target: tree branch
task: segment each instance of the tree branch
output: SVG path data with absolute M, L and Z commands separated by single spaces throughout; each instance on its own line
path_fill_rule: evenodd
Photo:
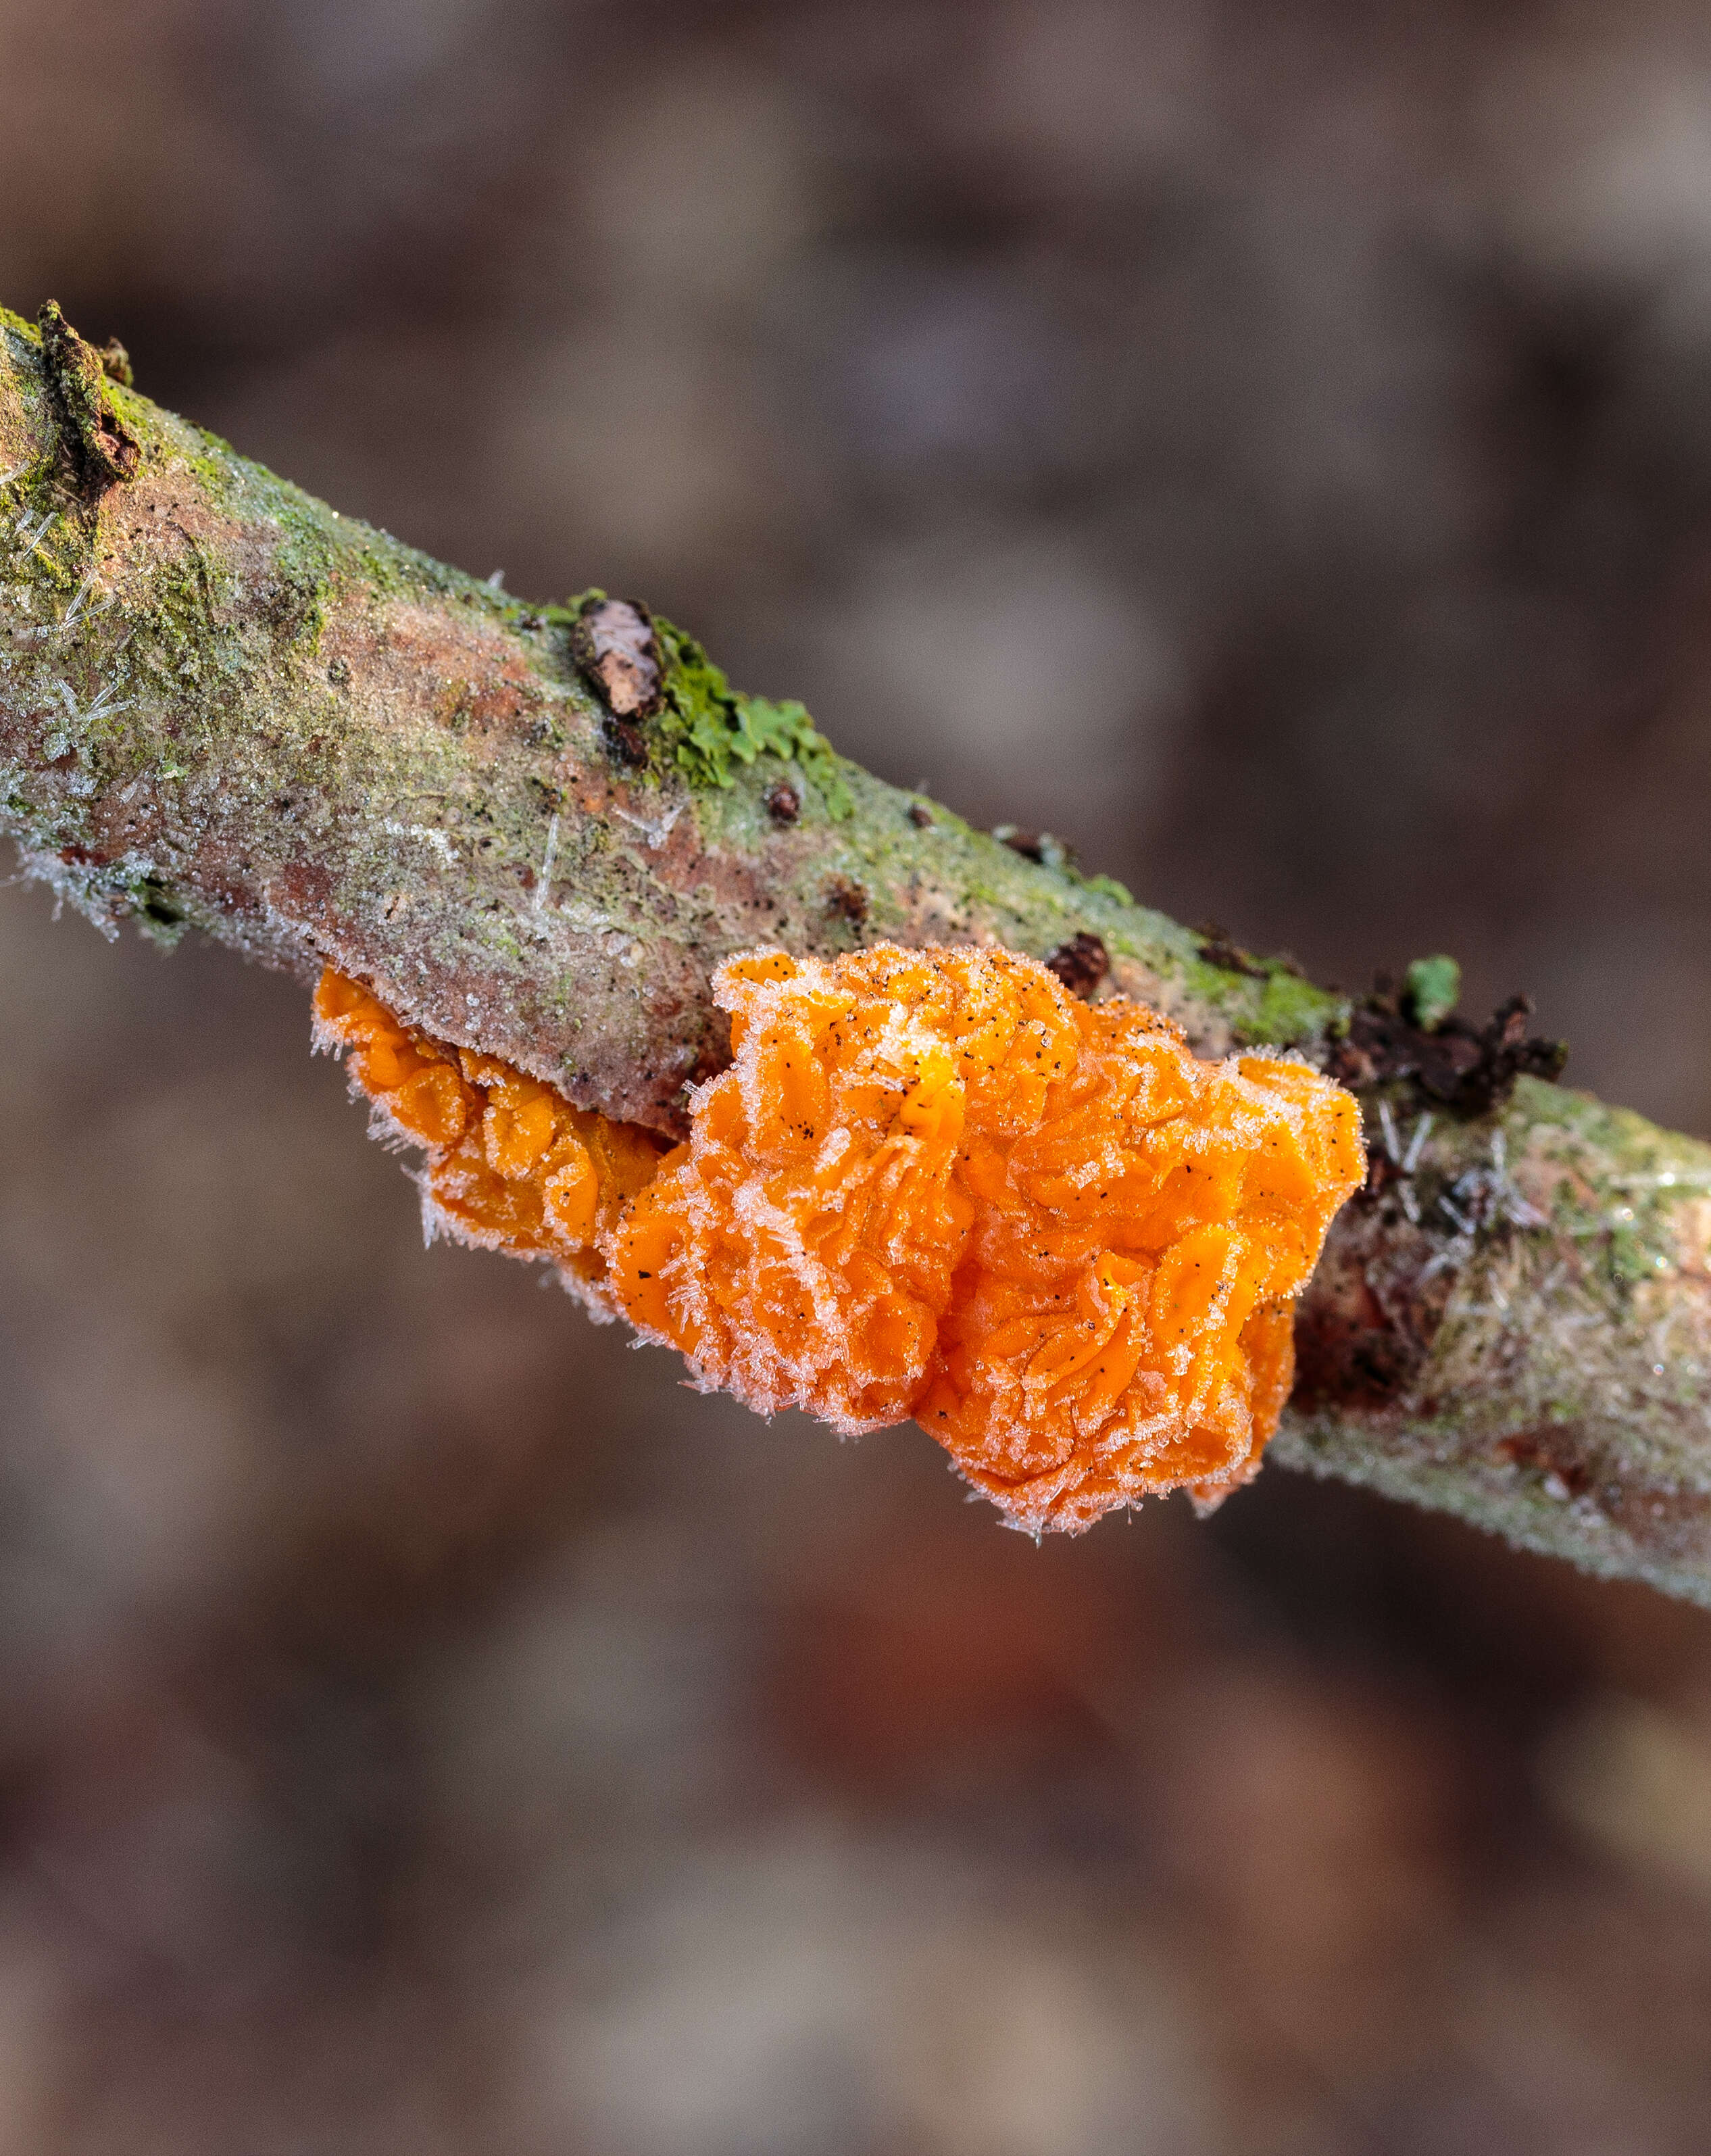
M 1393 1050 L 1406 1024 L 1359 1015 L 1277 960 L 1255 960 L 1132 903 L 1119 886 L 1007 844 L 835 757 L 799 709 L 736 696 L 688 638 L 637 611 L 525 604 L 341 516 L 134 393 L 54 317 L 48 335 L 0 315 L 0 820 L 18 837 L 27 865 L 111 934 L 124 918 L 168 944 L 190 927 L 306 980 L 330 962 L 437 1036 L 505 1057 L 608 1116 L 680 1130 L 687 1086 L 721 1065 L 726 1045 L 707 981 L 722 957 L 761 942 L 827 955 L 865 942 L 995 942 L 1053 962 L 1075 987 L 1138 996 L 1176 1016 L 1202 1054 L 1261 1041 L 1293 1047 L 1354 1080 L 1365 1098 L 1374 1176 L 1339 1220 L 1297 1323 L 1300 1378 L 1275 1456 L 1452 1512 L 1530 1547 L 1711 1604 L 1711 1148 L 1524 1075 L 1496 1106 L 1518 1057 L 1488 1040 L 1472 1076 L 1416 1029 L 1413 1060 Z

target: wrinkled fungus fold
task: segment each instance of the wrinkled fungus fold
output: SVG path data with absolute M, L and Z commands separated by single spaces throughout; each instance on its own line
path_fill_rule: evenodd
M 317 986 L 313 1006 L 317 1039 L 321 1045 L 347 1050 L 351 1077 L 373 1104 L 381 1133 L 423 1147 L 427 1160 L 419 1178 L 426 1224 L 477 1246 L 551 1261 L 597 1317 L 611 1317 L 602 1245 L 628 1202 L 655 1173 L 665 1142 L 642 1128 L 575 1108 L 552 1088 L 499 1059 L 449 1045 L 400 1020 L 366 988 L 328 968 Z
M 694 1095 L 689 1142 L 663 1155 L 651 1135 L 571 1109 L 552 1090 L 494 1060 L 443 1047 L 402 1025 L 365 990 L 329 973 L 316 998 L 323 1035 L 352 1047 L 354 1075 L 399 1132 L 428 1147 L 424 1200 L 467 1240 L 555 1260 L 587 1298 L 684 1354 L 704 1388 L 728 1390 L 764 1414 L 797 1405 L 851 1435 L 914 1417 L 945 1447 L 961 1473 L 1023 1528 L 1083 1528 L 1106 1511 L 1177 1487 L 1212 1504 L 1255 1472 L 1291 1386 L 1293 1311 L 1337 1209 L 1365 1173 L 1355 1098 L 1304 1063 L 1258 1054 L 1203 1062 L 1168 1020 L 1130 1000 L 1081 1004 L 1041 964 L 1004 952 L 876 947 L 831 962 L 756 952 L 720 968 L 714 992 L 732 1019 L 732 1065 Z

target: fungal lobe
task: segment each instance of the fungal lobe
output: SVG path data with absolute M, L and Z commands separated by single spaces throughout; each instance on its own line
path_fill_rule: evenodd
M 447 1045 L 401 1021 L 366 988 L 329 968 L 319 982 L 313 1007 L 318 1041 L 350 1050 L 350 1069 L 357 1085 L 375 1104 L 382 1129 L 426 1149 L 421 1183 L 425 1216 L 466 1243 L 551 1261 L 598 1316 L 610 1315 L 600 1240 L 615 1226 L 624 1205 L 655 1173 L 664 1142 L 642 1128 L 575 1108 L 552 1088 L 499 1059 Z
M 1088 1006 L 1040 963 L 1001 952 L 875 947 L 828 962 L 763 951 L 731 960 L 715 977 L 715 996 L 731 1017 L 733 1064 L 695 1094 L 689 1141 L 665 1154 L 652 1134 L 573 1109 L 550 1088 L 494 1059 L 445 1046 L 401 1024 L 364 988 L 329 972 L 316 995 L 320 1037 L 351 1048 L 353 1073 L 394 1130 L 428 1148 L 424 1205 L 464 1240 L 553 1260 L 587 1301 L 684 1353 L 704 1388 L 727 1389 L 763 1413 L 797 1405 L 850 1434 L 914 1417 L 946 1447 L 961 1473 L 1024 1528 L 1081 1528 L 1112 1507 L 1180 1486 L 1210 1504 L 1253 1474 L 1291 1387 L 1293 1300 L 1308 1280 L 1333 1214 L 1365 1173 L 1354 1097 L 1304 1065 L 1258 1055 L 1202 1063 L 1170 1022 L 1123 998 Z

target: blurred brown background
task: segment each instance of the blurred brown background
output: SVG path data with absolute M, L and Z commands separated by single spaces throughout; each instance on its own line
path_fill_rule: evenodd
M 0 892 L 0 2143 L 3 2156 L 1651 2156 L 1711 2140 L 1711 1619 L 1276 1471 L 1201 1528 L 1175 1503 L 1037 1551 L 971 1505 L 918 1432 L 853 1445 L 697 1398 L 516 1265 L 419 1244 L 412 1192 L 308 1043 L 301 992 L 212 952 L 112 946 L 19 886 Z M 1701 4 L 1198 0 L 560 7 L 528 0 L 8 0 L 0 4 L 0 296 L 128 341 L 142 387 L 351 511 L 525 594 L 634 591 L 701 632 L 748 687 L 802 696 L 840 747 L 980 818 L 1053 827 L 1150 901 L 1350 983 L 1427 949 L 1460 950 L 1476 1002 L 1527 986 L 1582 1083 L 1711 1132 L 1711 891 L 1702 834 L 1711 719 L 1711 27 Z

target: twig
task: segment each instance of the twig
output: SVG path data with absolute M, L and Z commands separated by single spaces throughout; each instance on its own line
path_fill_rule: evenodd
M 829 954 L 864 942 L 994 942 L 1050 959 L 1086 992 L 1138 995 L 1176 1016 L 1202 1054 L 1267 1041 L 1325 1060 L 1350 1010 L 1280 961 L 1255 961 L 1132 903 L 1119 886 L 1022 853 L 832 757 L 798 707 L 736 697 L 692 644 L 634 608 L 535 608 L 343 517 L 118 384 L 82 386 L 75 440 L 36 331 L 0 316 L 0 464 L 13 490 L 0 536 L 0 808 L 32 869 L 110 933 L 125 917 L 166 942 L 190 927 L 308 980 L 329 960 L 435 1034 L 505 1057 L 610 1116 L 681 1129 L 685 1086 L 721 1065 L 727 1045 L 706 986 L 721 957 L 760 942 Z M 1300 1380 L 1276 1456 L 1452 1512 L 1531 1547 L 1711 1604 L 1711 1149 L 1532 1077 L 1485 1114 L 1432 1111 L 1411 1081 L 1367 1084 L 1373 1179 L 1340 1219 L 1297 1325 Z M 136 442 L 133 470 L 92 463 L 89 441 Z

